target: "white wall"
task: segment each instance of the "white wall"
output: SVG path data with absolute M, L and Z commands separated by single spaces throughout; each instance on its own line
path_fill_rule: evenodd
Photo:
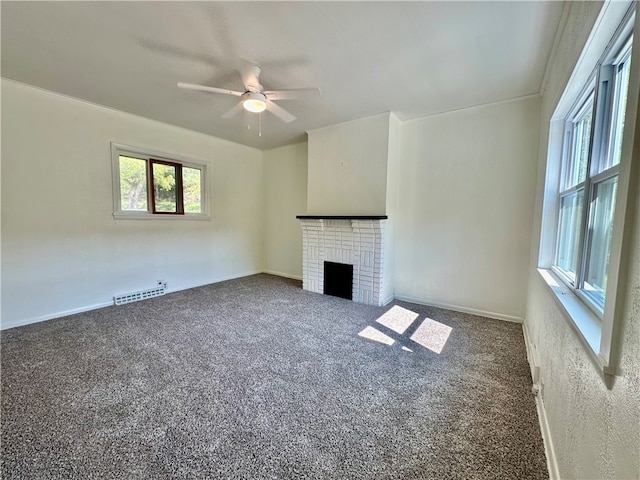
M 538 144 L 539 97 L 530 98 L 473 108 L 405 122 L 401 126 L 398 198 L 395 222 L 395 288 L 397 297 L 518 321 L 524 317 Z
M 308 174 L 307 213 L 311 215 L 385 215 L 389 126 L 389 113 L 379 115 L 315 130 L 309 132 L 308 147 Z
M 7 327 L 112 303 L 114 295 L 153 287 L 157 279 L 167 280 L 171 291 L 253 273 L 262 269 L 263 241 L 262 217 L 263 181 L 262 156 L 260 151 L 183 129 L 81 102 L 8 81 L 2 81 L 2 326 Z M 212 220 L 113 220 L 110 141 L 195 158 L 209 165 Z
M 265 212 L 264 216 L 265 256 L 265 271 L 298 279 L 302 279 L 302 232 L 300 222 L 295 216 L 307 214 L 307 142 L 268 150 L 263 152 L 264 164 L 264 174 Z
M 401 123 L 393 114 L 385 114 L 309 132 L 307 214 L 389 214 L 385 249 L 385 275 L 391 273 L 383 298 L 395 297 L 522 322 L 525 311 L 539 131 L 540 97 L 529 98 L 479 107 Z M 297 276 L 300 257 L 299 229 L 279 224 L 300 213 L 293 208 L 283 214 L 278 213 L 287 203 L 281 199 L 293 198 L 294 205 L 302 205 L 299 196 L 302 192 L 293 179 L 302 172 L 294 150 L 277 149 L 265 154 L 267 182 L 278 187 L 266 185 L 267 199 L 266 254 L 267 269 Z M 289 174 L 277 167 L 286 163 L 296 171 Z
M 547 145 L 549 137 L 549 123 L 552 115 L 602 6 L 600 2 L 570 2 L 567 21 L 549 65 L 542 105 L 540 145 L 540 157 L 537 174 L 537 183 L 526 322 L 532 343 L 529 348 L 537 348 L 542 382 L 543 420 L 547 419 L 552 446 L 552 473 L 557 473 L 561 479 L 640 479 L 640 197 L 638 193 L 638 162 L 640 158 L 640 122 L 636 123 L 635 154 L 635 205 L 631 203 L 631 220 L 627 228 L 631 246 L 621 260 L 630 267 L 625 281 L 621 282 L 623 305 L 621 332 L 620 370 L 611 389 L 607 388 L 578 338 L 561 313 L 547 288 L 542 283 L 536 270 L 539 245 Z

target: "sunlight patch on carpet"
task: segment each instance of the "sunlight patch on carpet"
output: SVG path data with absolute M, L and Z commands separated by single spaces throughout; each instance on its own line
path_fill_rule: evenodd
M 436 353 L 440 354 L 446 343 L 452 330 L 452 328 L 429 318 L 426 318 L 410 338 L 411 340 Z
M 396 305 L 386 312 L 375 321 L 400 334 L 403 334 L 406 330 L 414 321 L 418 316 L 418 314 L 412 311 Z
M 358 336 L 381 343 L 388 345 L 393 345 L 394 341 L 395 340 L 371 326 L 368 326 L 358 333 Z

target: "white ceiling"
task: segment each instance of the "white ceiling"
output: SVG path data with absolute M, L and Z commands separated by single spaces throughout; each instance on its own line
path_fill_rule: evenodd
M 538 93 L 564 2 L 98 2 L 1 2 L 2 77 L 262 149 L 304 140 L 306 131 L 391 110 L 402 120 Z M 262 67 L 261 82 L 267 90 L 320 87 L 322 99 L 284 100 L 278 104 L 299 118 L 287 125 L 269 113 L 264 113 L 260 138 L 256 114 L 243 113 L 231 119 L 219 118 L 237 102 L 237 97 L 177 89 L 177 81 L 243 90 L 239 69 L 250 62 Z

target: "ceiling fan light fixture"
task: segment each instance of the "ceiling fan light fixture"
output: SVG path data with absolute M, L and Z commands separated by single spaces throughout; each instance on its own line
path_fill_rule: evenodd
M 245 110 L 255 113 L 260 113 L 266 109 L 266 98 L 263 94 L 255 92 L 249 92 L 245 94 L 242 104 Z

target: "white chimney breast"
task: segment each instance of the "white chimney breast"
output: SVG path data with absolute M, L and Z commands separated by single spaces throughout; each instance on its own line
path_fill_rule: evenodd
M 345 218 L 338 219 L 326 218 L 308 218 L 300 217 L 303 240 L 303 289 L 318 293 L 324 293 L 324 262 L 328 261 L 353 265 L 353 301 L 370 305 L 382 306 L 385 300 L 383 296 L 384 280 L 384 254 L 383 250 L 386 222 L 384 218 L 367 219 Z
M 387 169 L 389 149 L 390 114 L 386 113 L 314 130 L 308 132 L 307 214 L 312 215 L 377 215 L 387 212 Z

